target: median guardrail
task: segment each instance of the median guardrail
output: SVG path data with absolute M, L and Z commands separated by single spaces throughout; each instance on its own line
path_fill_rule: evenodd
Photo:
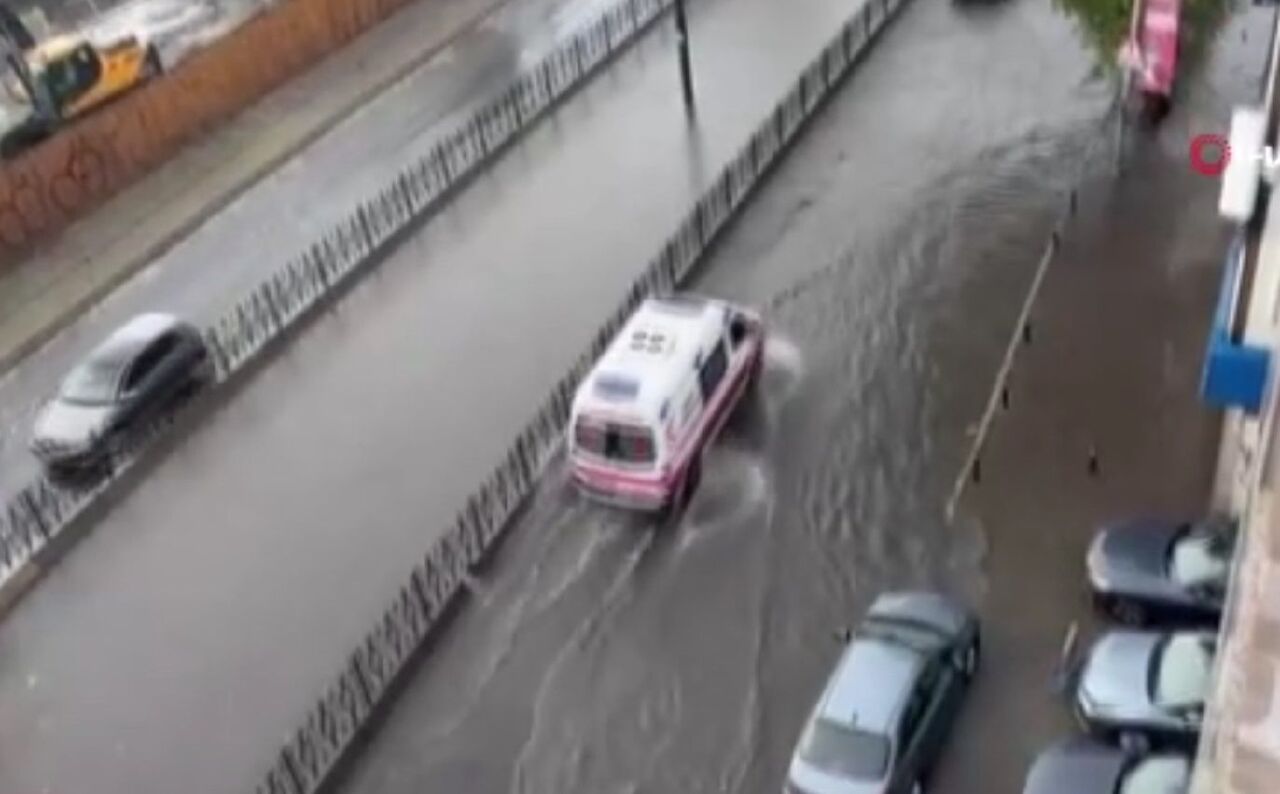
M 404 169 L 387 187 L 361 204 L 312 246 L 281 267 L 204 332 L 217 364 L 219 383 L 224 383 L 328 300 L 391 249 L 402 234 L 442 205 L 449 195 L 482 170 L 488 162 L 663 15 L 673 0 L 624 0 L 557 47 L 536 66 L 442 140 L 428 154 Z M 0 606 L 16 597 L 40 572 L 41 558 L 59 545 L 51 542 L 136 463 L 139 454 L 174 423 L 171 417 L 145 430 L 106 462 L 106 476 L 85 487 L 67 488 L 41 476 L 0 506 Z
M 559 450 L 575 388 L 643 297 L 673 289 L 689 276 L 704 253 L 735 216 L 751 192 L 777 162 L 821 104 L 906 0 L 869 0 L 820 53 L 726 167 L 635 281 L 571 368 L 558 382 L 486 480 L 467 500 L 449 528 L 416 565 L 379 620 L 341 666 L 336 677 L 282 748 L 256 790 L 257 794 L 311 794 L 320 790 L 390 699 L 393 691 L 454 601 L 465 591 L 465 582 L 494 549 L 515 514 L 535 490 L 540 475 Z M 387 190 L 384 207 L 403 214 L 403 198 L 393 198 L 399 186 Z M 277 324 L 260 296 L 257 322 Z

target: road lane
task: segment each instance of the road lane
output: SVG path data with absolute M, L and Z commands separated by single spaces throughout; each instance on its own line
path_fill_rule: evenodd
M 377 192 L 407 164 L 424 155 L 480 107 L 507 88 L 516 76 L 613 4 L 608 0 L 518 0 L 505 6 L 269 175 L 32 354 L 0 377 L 0 497 L 13 493 L 34 478 L 39 466 L 25 448 L 34 410 L 80 356 L 135 313 L 153 310 L 173 311 L 202 323 L 212 322 L 270 273 L 317 240 L 365 198 Z
M 1056 551 L 1065 542 L 1035 543 L 1034 502 L 1025 498 L 1019 524 L 947 526 L 941 511 L 1036 265 L 1062 187 L 1070 182 L 1107 96 L 1067 22 L 1042 3 L 1005 4 L 964 13 L 947 4 L 917 3 L 900 21 L 773 176 L 708 262 L 694 289 L 767 306 L 777 337 L 769 346 L 762 403 L 740 412 L 704 468 L 704 485 L 678 529 L 668 534 L 584 503 L 567 488 L 563 468 L 551 475 L 491 569 L 474 586 L 475 598 L 423 665 L 341 790 L 350 794 L 406 794 L 431 788 L 487 794 L 775 794 L 806 711 L 839 651 L 829 632 L 862 612 L 882 587 L 930 586 L 959 593 L 993 617 L 987 670 L 963 719 L 956 745 L 928 789 L 937 793 L 1018 792 L 1030 753 L 1071 724 L 1068 714 L 1048 695 L 1049 669 L 1044 664 L 1081 600 L 1061 598 L 1064 582 L 1080 586 L 1078 569 Z M 1182 177 L 1132 189 L 1123 203 L 1089 208 L 1097 217 L 1138 208 L 1153 194 L 1151 223 L 1120 247 L 1084 241 L 1072 250 L 1124 269 L 1135 246 L 1156 237 L 1173 262 L 1143 282 L 1153 290 L 1147 310 L 1160 328 L 1182 321 L 1177 343 L 1151 342 L 1179 361 L 1147 362 L 1142 372 L 1173 368 L 1182 387 L 1199 351 L 1191 306 L 1207 311 L 1212 291 L 1202 273 L 1207 222 L 1186 225 L 1179 203 L 1206 212 L 1205 187 Z M 1211 74 L 1186 86 L 1194 113 L 1176 124 L 1204 125 L 1250 93 L 1230 65 L 1243 40 L 1232 28 Z M 1055 316 L 1058 336 L 1070 333 L 1069 307 L 1087 295 L 1079 277 L 1069 279 Z M 1093 384 L 1106 378 L 1078 355 L 1056 361 L 1064 378 Z M 1186 134 L 1146 142 L 1168 150 L 1156 167 L 1179 168 Z M 1032 442 L 1050 447 L 1056 427 L 1050 422 Z M 1028 474 L 1015 479 L 1049 488 L 1057 480 Z M 1025 596 L 1037 606 L 1030 619 L 1016 607 Z
M 406 575 L 413 558 L 422 553 L 593 334 L 603 307 L 612 305 L 698 195 L 839 25 L 857 9 L 858 0 L 804 0 L 802 11 L 767 0 L 711 0 L 691 6 L 700 102 L 698 127 L 690 129 L 681 109 L 670 31 L 648 37 L 525 139 L 263 371 L 138 486 L 0 625 L 0 790 L 93 791 L 97 794 L 244 791 Z

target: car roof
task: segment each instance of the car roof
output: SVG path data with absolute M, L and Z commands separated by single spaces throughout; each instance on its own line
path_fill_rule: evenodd
M 1040 753 L 1035 760 L 1027 776 L 1023 794 L 1111 794 L 1126 764 L 1124 753 L 1120 750 L 1088 738 L 1078 736 L 1061 740 Z
M 182 325 L 182 322 L 172 315 L 161 313 L 147 313 L 136 316 L 116 330 L 94 349 L 88 358 L 97 362 L 125 363 L 145 347 L 161 335 Z
M 28 51 L 29 56 L 41 62 L 51 61 L 64 56 L 86 41 L 86 36 L 68 33 L 56 35 L 39 42 Z
M 876 637 L 856 636 L 848 647 L 830 681 L 818 709 L 818 716 L 832 722 L 882 734 L 890 733 L 900 710 L 910 694 L 923 661 L 922 654 L 905 645 Z

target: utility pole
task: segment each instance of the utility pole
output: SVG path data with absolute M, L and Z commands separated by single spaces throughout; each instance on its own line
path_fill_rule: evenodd
M 685 6 L 685 0 L 675 0 L 675 17 L 678 40 L 681 77 L 684 102 L 688 113 L 693 114 L 695 109 L 688 36 L 688 27 Z

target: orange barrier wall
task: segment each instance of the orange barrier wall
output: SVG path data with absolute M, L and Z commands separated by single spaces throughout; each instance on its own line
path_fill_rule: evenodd
M 75 124 L 0 168 L 0 269 L 20 259 L 31 250 L 175 154 L 185 143 L 213 128 L 389 15 L 410 0 L 282 0 L 281 4 L 266 11 L 176 66 L 173 71 Z

